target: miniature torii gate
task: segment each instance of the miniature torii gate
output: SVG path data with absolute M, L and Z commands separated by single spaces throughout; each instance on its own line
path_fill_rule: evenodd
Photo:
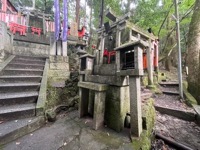
M 148 33 L 149 32 L 144 31 L 133 24 L 131 22 L 127 21 L 130 17 L 130 15 L 129 13 L 124 16 L 120 18 L 116 17 L 116 15 L 112 12 L 110 8 L 106 11 L 106 17 L 113 21 L 113 22 L 110 27 L 110 30 L 115 30 L 116 34 L 116 42 L 115 46 L 116 48 L 120 46 L 121 44 L 121 34 L 123 29 L 128 28 L 129 30 L 129 42 L 137 40 L 141 40 L 145 41 L 145 44 L 150 46 L 149 47 L 147 50 L 147 60 L 148 68 L 147 66 L 148 74 L 148 85 L 153 85 L 153 63 L 157 72 L 158 70 L 158 38 L 153 35 Z M 104 27 L 97 30 L 98 33 L 100 38 L 99 50 L 97 63 L 100 65 L 103 64 L 103 56 L 105 45 L 105 37 L 109 35 L 106 33 L 106 29 Z M 119 64 L 118 54 L 116 54 L 116 64 Z M 154 55 L 155 59 L 153 61 L 153 57 Z

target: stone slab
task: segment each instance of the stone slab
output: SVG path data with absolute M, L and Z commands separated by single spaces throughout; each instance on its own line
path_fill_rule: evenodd
M 144 74 L 144 73 L 143 69 L 128 69 L 126 70 L 120 70 L 120 72 L 117 72 L 117 75 L 124 76 L 128 76 L 126 75 L 133 76 L 143 76 Z
M 129 84 L 129 76 L 123 76 L 125 77 L 117 76 L 107 76 L 91 75 L 86 75 L 85 77 L 85 81 L 88 82 L 100 83 L 101 84 L 106 84 L 118 86 L 128 86 Z
M 177 110 L 169 108 L 158 106 L 155 105 L 155 109 L 161 113 L 173 116 L 178 118 L 181 119 L 188 121 L 195 121 L 195 113 L 182 111 L 181 110 Z
M 78 85 L 80 88 L 84 88 L 96 91 L 106 91 L 108 89 L 108 85 L 104 84 L 95 83 L 89 82 L 79 82 Z

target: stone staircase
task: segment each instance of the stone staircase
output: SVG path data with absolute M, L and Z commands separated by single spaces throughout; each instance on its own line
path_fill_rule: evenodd
M 0 145 L 11 141 L 30 132 L 35 130 L 35 129 L 39 128 L 40 124 L 44 124 L 44 116 L 36 117 L 36 109 L 37 101 L 39 96 L 39 92 L 43 75 L 43 73 L 45 66 L 46 58 L 27 57 L 19 56 L 15 56 L 4 68 L 0 73 Z

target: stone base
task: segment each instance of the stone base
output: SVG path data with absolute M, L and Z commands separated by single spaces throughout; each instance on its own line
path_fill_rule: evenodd
M 51 81 L 64 81 L 68 79 L 69 79 L 70 75 L 69 67 L 68 58 L 69 57 L 59 56 L 50 56 L 50 62 L 49 66 L 50 66 L 49 68 L 48 77 L 51 78 Z

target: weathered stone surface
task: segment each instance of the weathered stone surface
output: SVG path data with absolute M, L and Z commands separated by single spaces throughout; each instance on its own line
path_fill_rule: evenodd
M 67 63 L 50 63 L 50 69 L 55 70 L 69 70 L 69 64 Z
M 122 131 L 124 127 L 124 123 L 126 114 L 128 112 L 130 112 L 130 107 L 129 86 L 121 87 L 113 86 L 109 86 L 109 87 L 106 93 L 105 112 L 105 123 L 109 128 L 113 129 L 118 132 Z
M 144 75 L 143 69 L 129 69 L 127 70 L 119 70 L 121 71 L 116 73 L 119 75 L 124 76 L 130 75 L 131 76 L 140 76 Z
M 96 130 L 100 127 L 104 125 L 104 121 L 105 105 L 105 100 L 106 94 L 105 90 L 104 92 L 101 92 L 95 91 L 95 95 L 94 106 L 94 115 L 93 124 L 93 128 Z
M 48 71 L 49 77 L 65 78 L 68 79 L 70 75 L 70 72 L 69 71 L 61 70 L 50 70 Z
M 104 84 L 101 84 L 89 82 L 79 82 L 78 85 L 79 87 L 88 89 L 98 91 L 104 91 L 108 89 L 108 85 Z
M 142 132 L 142 118 L 141 101 L 141 93 L 140 78 L 138 77 L 131 77 L 129 78 L 130 86 L 129 84 L 130 92 L 130 107 L 131 123 L 131 134 L 133 134 L 133 136 L 140 137 L 140 135 Z
M 68 62 L 68 57 L 66 56 L 67 57 L 59 56 L 51 56 L 49 57 L 50 59 L 50 63 L 59 63 Z
M 94 67 L 94 75 L 112 75 L 110 76 L 116 75 L 116 71 L 117 67 L 116 64 L 104 64 L 100 66 L 96 65 Z
M 50 45 L 50 37 L 49 36 L 41 35 L 40 36 L 30 33 L 26 33 L 26 36 L 21 36 L 18 34 L 14 35 L 14 40 L 17 41 L 23 41 L 28 42 L 31 43 L 29 42 L 41 44 Z
M 129 77 L 127 76 L 123 77 L 119 76 L 107 76 L 91 75 L 86 75 L 85 77 L 85 81 L 87 82 L 91 82 L 105 84 L 120 86 L 125 86 L 129 85 Z

